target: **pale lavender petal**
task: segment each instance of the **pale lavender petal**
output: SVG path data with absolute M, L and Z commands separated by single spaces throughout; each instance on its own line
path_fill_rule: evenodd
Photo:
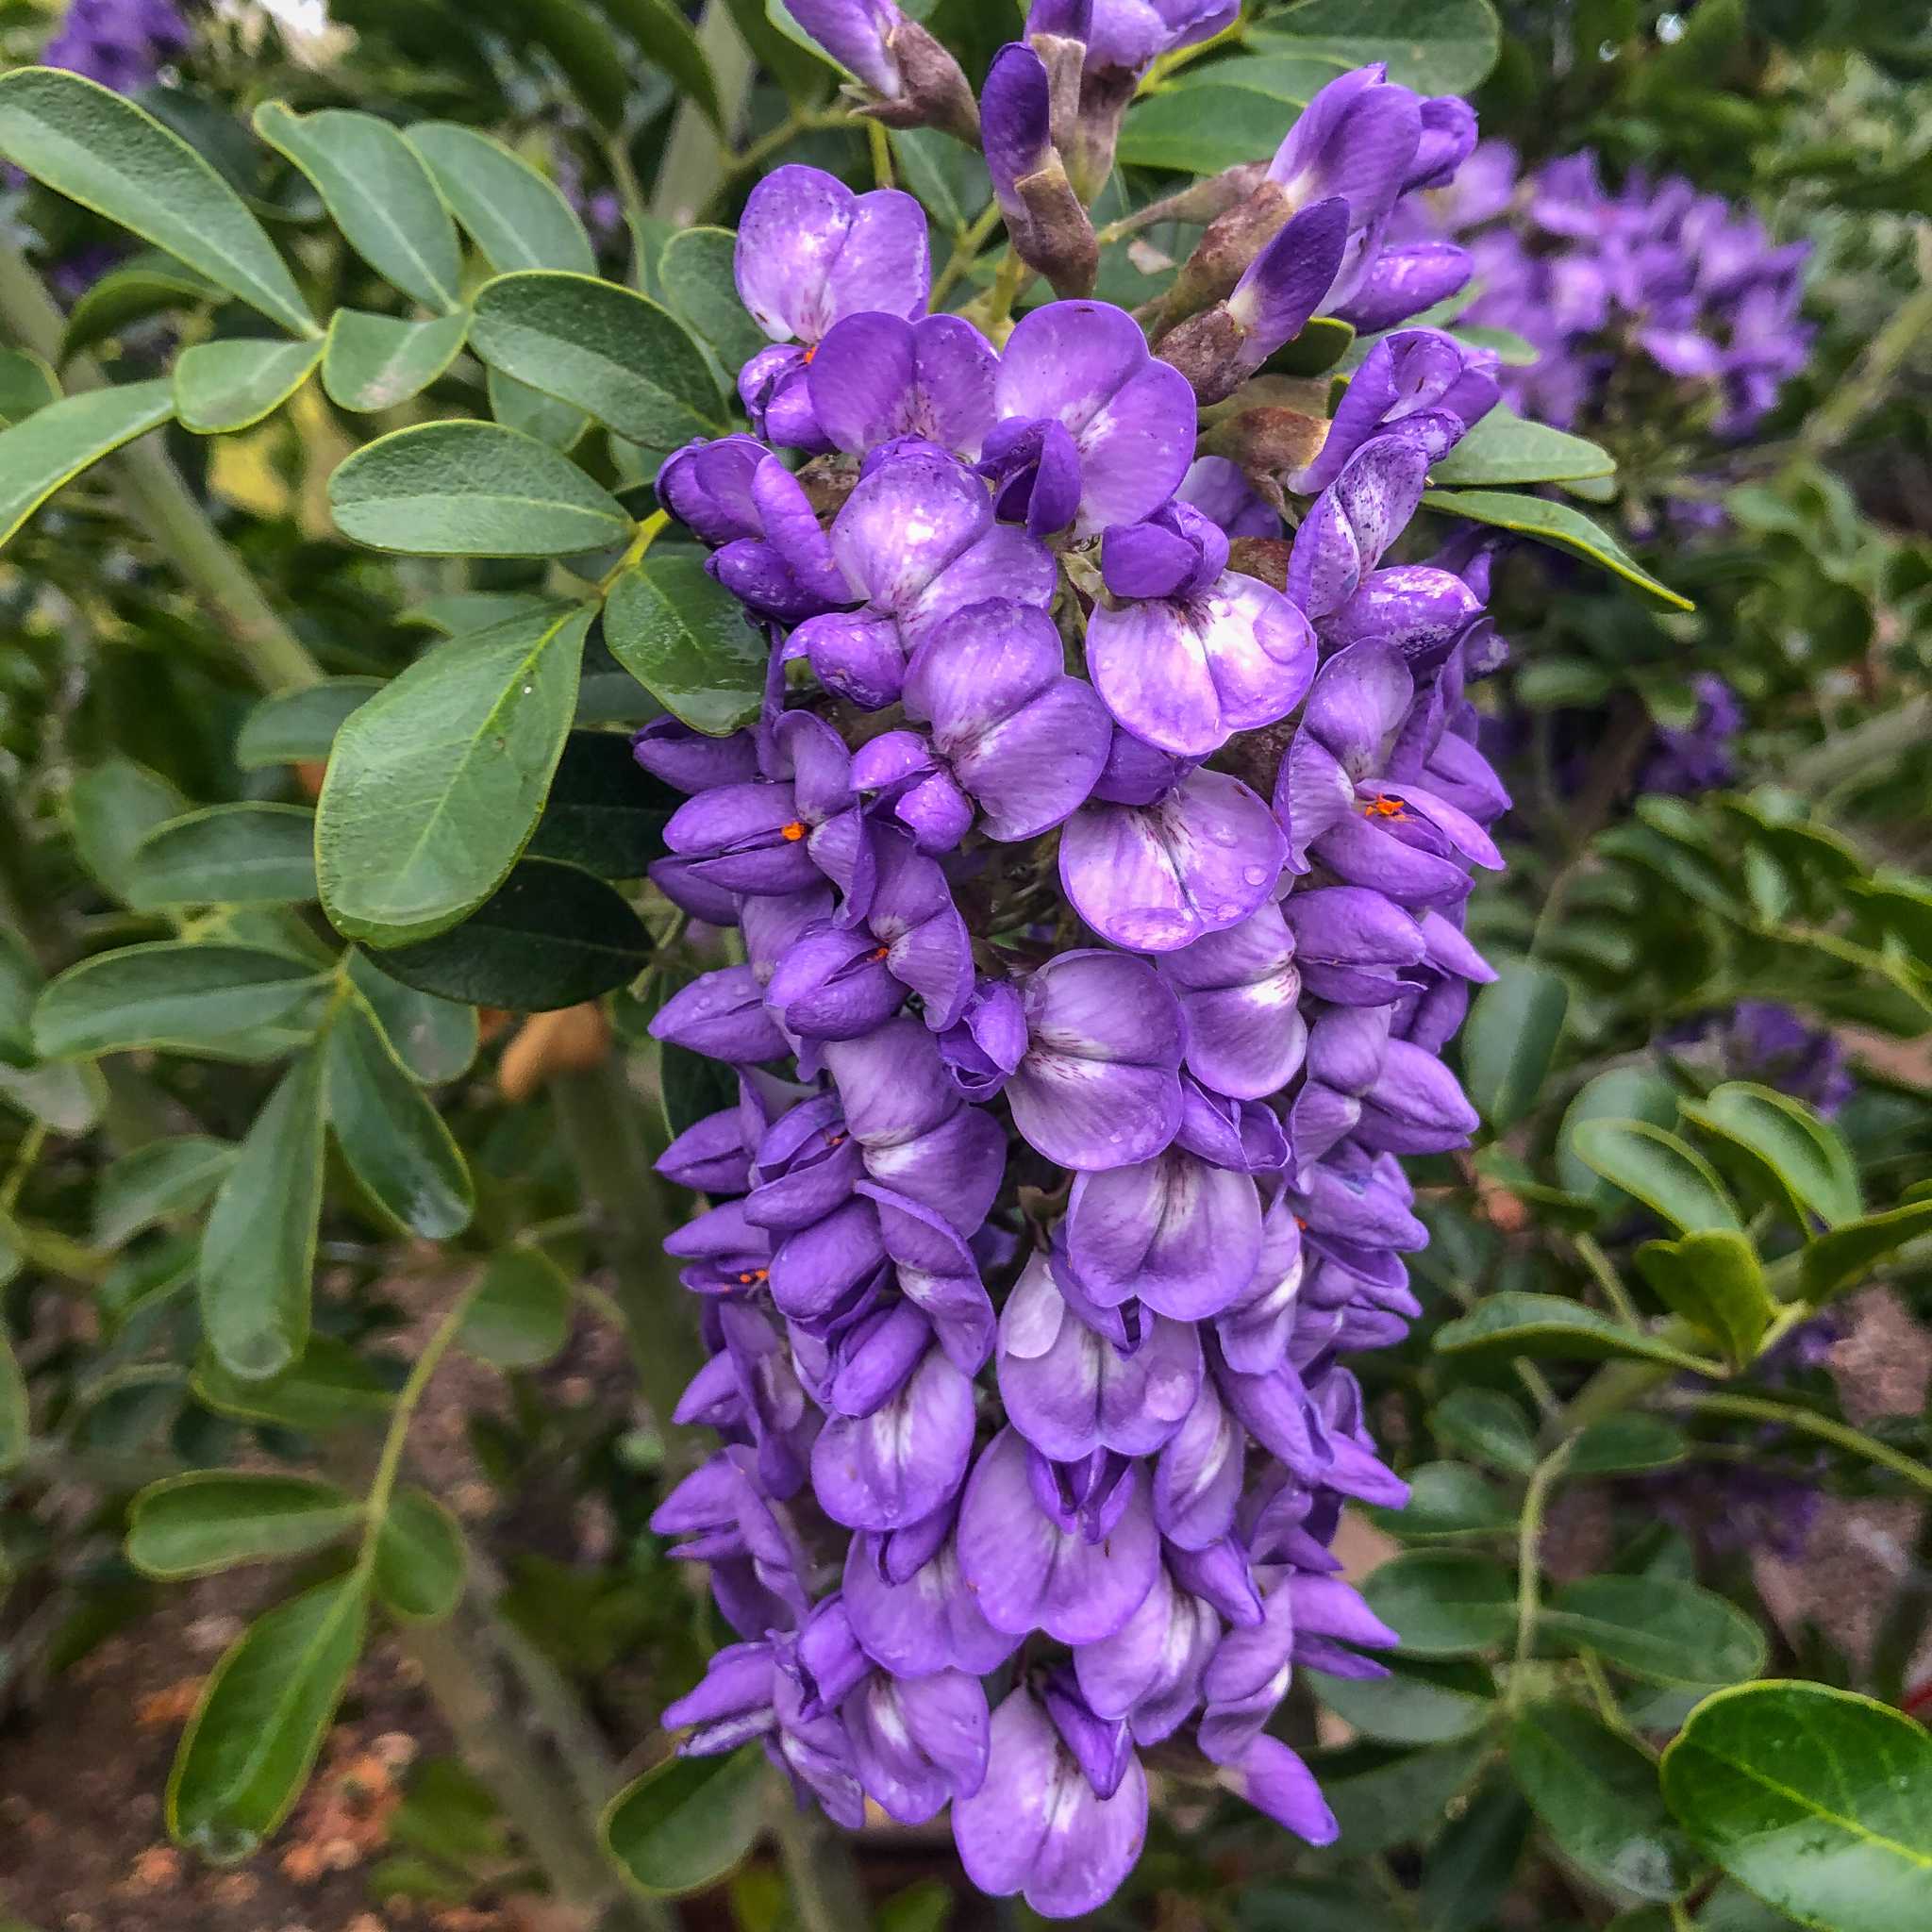
M 1185 1322 L 1205 1319 L 1226 1307 L 1251 1278 L 1260 1250 L 1262 1213 L 1255 1184 L 1248 1176 L 1213 1166 L 1174 1147 L 1154 1160 L 1133 1167 L 1078 1174 L 1071 1193 L 1067 1224 L 1069 1256 L 1082 1290 L 1102 1305 L 1116 1306 L 1132 1295 L 1156 1311 Z

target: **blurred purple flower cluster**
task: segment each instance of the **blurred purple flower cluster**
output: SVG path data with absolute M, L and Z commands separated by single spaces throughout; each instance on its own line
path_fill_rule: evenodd
M 1462 319 L 1514 331 L 1538 351 L 1534 364 L 1499 371 L 1506 393 L 1521 412 L 1556 425 L 1584 426 L 1599 423 L 1613 376 L 1633 359 L 1646 360 L 1670 378 L 1707 388 L 1716 397 L 1715 434 L 1729 441 L 1746 436 L 1771 408 L 1783 383 L 1804 366 L 1812 331 L 1800 313 L 1807 243 L 1774 244 L 1755 212 L 1674 176 L 1657 181 L 1634 169 L 1613 193 L 1603 187 L 1596 156 L 1589 150 L 1556 159 L 1524 176 L 1509 145 L 1486 142 L 1447 188 L 1408 197 L 1395 213 L 1394 233 L 1415 239 L 1452 237 L 1469 250 L 1480 291 Z
M 121 93 L 131 93 L 153 83 L 161 68 L 192 45 L 192 34 L 173 0 L 70 0 L 59 26 L 41 53 L 44 65 L 66 69 Z
M 760 1741 L 835 1820 L 951 1818 L 969 1876 L 1055 1917 L 1096 1908 L 1133 1867 L 1147 1825 L 1147 1768 L 1236 1792 L 1314 1842 L 1336 1829 L 1307 1766 L 1266 1728 L 1298 1660 L 1341 1674 L 1380 1674 L 1360 1649 L 1392 1642 L 1329 1553 L 1344 1503 L 1400 1504 L 1406 1488 L 1377 1457 L 1346 1353 L 1397 1342 L 1417 1312 L 1402 1256 L 1424 1244 L 1401 1157 L 1463 1146 L 1476 1118 L 1440 1056 L 1488 969 L 1460 929 L 1474 868 L 1501 863 L 1487 828 L 1508 802 L 1476 748 L 1463 681 L 1494 658 L 1480 569 L 1384 561 L 1420 503 L 1425 471 L 1496 399 L 1488 358 L 1429 329 L 1400 329 L 1370 346 L 1336 413 L 1271 491 L 1302 499 L 1295 535 L 1230 459 L 1197 455 L 1202 401 L 1229 393 L 1315 312 L 1373 298 L 1385 324 L 1440 292 L 1441 274 L 1390 273 L 1382 237 L 1401 193 L 1450 175 L 1475 135 L 1461 103 L 1422 100 L 1370 68 L 1318 94 L 1261 182 L 1202 246 L 1246 257 L 1155 346 L 1124 310 L 1078 298 L 1033 308 L 997 343 L 963 316 L 928 313 L 927 224 L 910 197 L 785 166 L 753 192 L 737 243 L 740 294 L 773 344 L 744 365 L 740 391 L 755 433 L 689 445 L 664 464 L 658 492 L 773 646 L 758 725 L 719 741 L 663 718 L 638 736 L 639 762 L 685 792 L 654 880 L 696 919 L 739 928 L 743 956 L 672 996 L 652 1031 L 737 1069 L 740 1101 L 682 1133 L 659 1166 L 714 1204 L 671 1238 L 712 1354 L 677 1411 L 724 1444 L 664 1501 L 654 1525 L 710 1568 L 718 1607 L 741 1638 L 664 1717 L 694 1753 Z M 1138 3 L 1066 8 L 1065 33 L 1005 51 L 977 107 L 1025 258 L 1071 273 L 1062 155 L 1036 113 L 1032 67 L 1105 24 L 1135 62 L 1219 14 Z M 891 8 L 792 5 L 881 93 L 895 77 Z

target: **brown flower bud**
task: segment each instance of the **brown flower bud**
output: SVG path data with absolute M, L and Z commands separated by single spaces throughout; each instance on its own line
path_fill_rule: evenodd
M 912 20 L 903 20 L 887 33 L 884 43 L 900 77 L 901 92 L 896 97 L 867 100 L 858 110 L 892 128 L 936 127 L 975 146 L 979 137 L 978 108 L 972 87 L 954 56 L 925 28 Z

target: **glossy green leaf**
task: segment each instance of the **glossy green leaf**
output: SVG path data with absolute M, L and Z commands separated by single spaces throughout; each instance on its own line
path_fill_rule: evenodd
M 1932 1233 L 1932 1200 L 1921 1200 L 1844 1224 L 1813 1241 L 1800 1255 L 1800 1278 L 1805 1300 L 1814 1303 L 1824 1301 L 1857 1285 L 1881 1262 L 1910 1241 Z
M 1118 159 L 1124 165 L 1171 169 L 1204 175 L 1268 157 L 1285 134 L 1287 120 L 1277 98 L 1247 88 L 1219 84 L 1219 70 L 1202 76 L 1199 84 L 1154 94 L 1140 101 L 1128 111 L 1118 147 Z
M 278 1375 L 267 1380 L 242 1379 L 210 1357 L 196 1365 L 192 1385 L 195 1397 L 216 1413 L 242 1421 L 265 1423 L 321 1437 L 353 1423 L 371 1424 L 383 1419 L 393 1406 L 393 1383 L 384 1380 L 362 1355 L 346 1343 L 326 1336 L 311 1335 L 301 1358 Z
M 1411 1494 L 1402 1509 L 1369 1509 L 1370 1519 L 1388 1533 L 1403 1541 L 1498 1533 L 1513 1526 L 1518 1513 L 1506 1498 L 1479 1471 L 1451 1460 L 1421 1464 L 1407 1473 Z
M 1435 1661 L 1398 1655 L 1388 1662 L 1389 1675 L 1377 1678 L 1342 1678 L 1311 1669 L 1303 1675 L 1320 1701 L 1364 1736 L 1396 1743 L 1437 1744 L 1476 1736 L 1494 1721 L 1499 1709 L 1494 1680 L 1486 1665 L 1464 1659 Z
M 1445 1324 L 1436 1334 L 1434 1347 L 1441 1353 L 1586 1359 L 1631 1358 L 1665 1363 L 1695 1372 L 1707 1372 L 1711 1365 L 1642 1331 L 1627 1327 L 1609 1315 L 1583 1304 L 1552 1294 L 1507 1291 L 1487 1296 L 1473 1311 Z
M 1645 1122 L 1597 1117 L 1579 1124 L 1571 1136 L 1571 1145 L 1580 1161 L 1685 1233 L 1716 1230 L 1742 1231 L 1740 1217 L 1719 1176 L 1705 1158 L 1674 1133 Z
M 32 352 L 15 348 L 0 348 L 0 425 L 11 425 L 59 398 L 62 391 L 51 365 Z
M 92 1244 L 104 1250 L 118 1249 L 141 1230 L 175 1216 L 192 1214 L 210 1198 L 232 1163 L 236 1150 L 231 1143 L 202 1135 L 183 1135 L 157 1141 L 117 1158 L 102 1173 L 93 1196 L 91 1234 Z
M 362 1002 L 351 999 L 332 1022 L 326 1042 L 327 1113 L 330 1126 L 348 1166 L 370 1195 L 397 1224 L 428 1240 L 443 1240 L 461 1232 L 472 1217 L 475 1201 L 467 1165 L 451 1133 Z
M 1562 1473 L 1569 1478 L 1646 1473 L 1680 1462 L 1688 1456 L 1690 1444 L 1683 1431 L 1665 1418 L 1632 1409 L 1591 1423 L 1576 1438 Z
M 411 320 L 341 307 L 331 317 L 321 372 L 324 391 L 338 407 L 353 412 L 375 412 L 391 408 L 418 394 L 446 370 L 463 346 L 469 325 L 466 309 L 425 320 Z
M 98 277 L 78 297 L 68 314 L 59 350 L 62 361 L 156 315 L 182 307 L 204 307 L 225 299 L 223 288 L 161 250 L 145 250 Z
M 0 76 L 0 154 L 48 185 L 168 252 L 296 334 L 320 333 L 282 258 L 238 196 L 194 149 L 133 103 L 88 79 L 45 68 L 26 68 Z
M 402 621 L 417 623 L 448 636 L 465 635 L 486 629 L 510 617 L 533 613 L 554 601 L 539 591 L 468 591 L 448 592 L 424 600 L 402 614 Z
M 1704 1330 L 1735 1363 L 1746 1363 L 1753 1357 L 1777 1309 L 1752 1241 L 1745 1235 L 1726 1230 L 1713 1230 L 1643 1244 L 1635 1255 L 1639 1270 L 1669 1308 Z
M 641 53 L 673 80 L 681 95 L 692 101 L 722 134 L 725 133 L 716 82 L 693 26 L 669 0 L 602 0 L 606 13 L 632 39 Z
M 1849 1147 L 1837 1130 L 1804 1105 L 1770 1088 L 1746 1082 L 1728 1082 L 1716 1088 L 1700 1106 L 1685 1105 L 1685 1118 L 1746 1157 L 1785 1197 L 1801 1219 L 1808 1213 L 1831 1226 L 1858 1218 L 1863 1206 L 1856 1161 Z
M 128 903 L 139 910 L 198 904 L 285 904 L 314 900 L 316 893 L 313 843 L 314 814 L 303 807 L 269 804 L 237 804 L 207 808 L 159 826 L 135 851 L 127 893 Z
M 1341 1749 L 1309 1754 L 1308 1761 L 1336 1817 L 1342 1855 L 1358 1859 L 1423 1837 L 1474 1777 L 1489 1746 L 1478 1737 L 1416 1749 L 1364 1739 Z
M 722 1757 L 667 1758 L 619 1793 L 600 1821 L 604 1841 L 623 1873 L 640 1890 L 656 1896 L 676 1896 L 705 1889 L 727 1875 L 750 1851 L 763 1826 L 769 1773 L 761 1753 L 748 1748 Z
M 1923 1932 L 1932 1893 L 1932 1735 L 1910 1718 L 1865 1697 L 1810 1682 L 1771 1682 L 1723 1690 L 1697 1707 L 1663 1756 L 1662 1789 L 1672 1809 L 1704 1851 L 1744 1887 L 1804 1924 L 1840 1932 Z
M 1470 1098 L 1493 1131 L 1501 1132 L 1534 1108 L 1561 1035 L 1569 999 L 1567 984 L 1559 974 L 1532 959 L 1505 960 L 1498 965 L 1496 980 L 1479 990 L 1470 1011 L 1461 1042 L 1464 1085 Z
M 490 135 L 458 124 L 435 121 L 413 124 L 404 136 L 428 167 L 446 204 L 495 273 L 541 268 L 593 275 L 597 265 L 594 252 L 581 222 L 558 188 Z
M 734 264 L 736 238 L 729 230 L 703 226 L 681 230 L 667 240 L 658 260 L 658 276 L 666 303 L 717 350 L 727 372 L 734 373 L 770 342 L 749 314 L 737 291 Z
M 570 1333 L 572 1287 L 560 1270 L 539 1248 L 516 1245 L 491 1256 L 480 1284 L 466 1311 L 458 1338 L 463 1349 L 501 1369 L 525 1370 L 542 1366 L 559 1354 Z
M 5 1329 L 0 1327 L 0 1476 L 18 1468 L 25 1457 L 30 1441 L 29 1400 L 25 1379 Z
M 1761 1672 L 1768 1654 L 1764 1634 L 1748 1615 L 1721 1597 L 1695 1585 L 1655 1576 L 1605 1574 L 1581 1577 L 1557 1590 L 1542 1611 L 1538 1629 L 1567 1646 L 1591 1652 L 1619 1668 L 1651 1682 L 1700 1689 L 1734 1683 Z
M 1170 91 L 1184 93 L 1237 89 L 1251 92 L 1283 105 L 1304 108 L 1319 90 L 1345 70 L 1342 64 L 1316 54 L 1273 51 L 1264 44 L 1263 49 L 1239 58 L 1188 67 L 1173 78 Z M 1285 133 L 1290 118 L 1278 116 L 1277 123 Z
M 502 275 L 476 291 L 471 346 L 490 366 L 583 409 L 623 436 L 654 448 L 670 448 L 696 437 L 717 436 L 726 427 L 726 405 L 700 347 L 682 323 L 658 305 L 616 285 L 584 275 L 537 270 Z
M 4 925 L 0 925 L 0 1062 L 20 1069 L 33 1066 L 36 1058 L 31 1031 L 33 1008 L 44 981 L 39 966 L 23 940 Z
M 178 1750 L 167 1791 L 167 1824 L 176 1840 L 215 1863 L 233 1863 L 250 1855 L 287 1815 L 309 1773 L 360 1650 L 367 1614 L 367 1586 L 359 1571 L 314 1586 L 259 1617 L 216 1664 Z
M 238 1565 L 302 1557 L 339 1540 L 362 1521 L 362 1501 L 330 1482 L 291 1474 L 205 1470 L 169 1478 L 142 1490 L 130 1507 L 126 1554 L 135 1567 L 149 1575 L 168 1581 L 211 1574 Z
M 1385 61 L 1390 79 L 1425 93 L 1468 92 L 1487 77 L 1498 58 L 1501 32 L 1490 0 L 1307 0 L 1307 4 L 1275 14 L 1266 29 L 1249 36 L 1247 44 L 1258 54 L 1286 54 L 1329 61 L 1342 69 Z
M 1430 1413 L 1429 1424 L 1438 1441 L 1446 1447 L 1486 1462 L 1513 1475 L 1527 1476 L 1536 1467 L 1541 1457 L 1531 1427 L 1519 1403 L 1496 1391 L 1470 1387 L 1453 1389 Z
M 296 1058 L 251 1125 L 210 1209 L 202 1247 L 198 1282 L 204 1333 L 218 1360 L 232 1375 L 264 1381 L 286 1369 L 302 1355 L 308 1333 L 310 1285 L 323 1189 L 325 1090 L 323 1056 L 312 1050 Z
M 373 548 L 415 554 L 514 557 L 569 556 L 628 541 L 632 522 L 617 500 L 561 454 L 536 440 L 494 424 L 449 420 L 398 430 L 356 451 L 329 476 L 328 498 L 338 525 L 345 535 Z
M 322 357 L 323 340 L 305 338 L 291 341 L 251 338 L 234 338 L 196 344 L 183 351 L 175 367 L 174 389 L 175 410 L 185 427 L 204 436 L 248 428 L 278 408 L 304 383 Z
M 407 1485 L 395 1491 L 377 1535 L 373 1578 L 377 1597 L 389 1613 L 407 1624 L 438 1622 L 451 1615 L 460 1598 L 467 1571 L 467 1548 L 460 1525 L 445 1506 L 421 1488 Z
M 1515 486 L 1615 475 L 1616 463 L 1607 451 L 1587 439 L 1521 417 L 1506 404 L 1499 404 L 1480 420 L 1449 453 L 1432 465 L 1428 480 L 1437 487 Z
M 413 1077 L 425 1086 L 440 1085 L 459 1078 L 473 1065 L 479 1044 L 479 1021 L 475 1007 L 424 993 L 388 975 L 369 955 L 354 949 L 347 959 L 349 976 L 373 1011 L 387 1039 Z
M 1570 1192 L 1590 1197 L 1607 1213 L 1625 1197 L 1575 1153 L 1574 1142 L 1576 1131 L 1586 1122 L 1597 1119 L 1636 1120 L 1665 1128 L 1675 1123 L 1680 1106 L 1676 1090 L 1650 1067 L 1633 1066 L 1610 1069 L 1584 1083 L 1571 1102 L 1558 1131 L 1556 1162 L 1558 1182 Z
M 643 877 L 649 865 L 665 855 L 662 833 L 670 816 L 683 798 L 637 765 L 627 734 L 574 730 L 567 740 L 529 850 L 530 856 L 558 859 L 614 880 Z
M 275 1024 L 298 1026 L 313 1006 L 324 982 L 312 963 L 241 946 L 159 941 L 99 955 L 68 970 L 46 988 L 36 1006 L 33 1037 L 45 1058 L 71 1058 L 147 1046 L 216 1053 L 248 1030 Z
M 1653 577 L 1609 531 L 1568 505 L 1550 499 L 1491 490 L 1427 490 L 1422 499 L 1424 506 L 1448 515 L 1462 517 L 1515 532 L 1563 550 L 1621 576 L 1662 608 L 1688 611 L 1694 608 L 1690 601 Z
M 124 896 L 135 849 L 153 829 L 188 809 L 187 802 L 165 778 L 126 758 L 116 754 L 79 776 L 67 793 L 65 812 L 78 856 L 91 874 L 116 899 Z
M 526 1011 L 556 1009 L 581 1003 L 631 981 L 652 962 L 650 935 L 627 904 L 609 885 L 575 867 L 542 859 L 525 858 L 492 897 L 463 924 L 429 941 L 385 953 L 382 967 L 392 976 L 424 991 L 470 1004 Z
M 258 106 L 252 118 L 257 134 L 293 162 L 312 183 L 346 241 L 380 276 L 428 308 L 447 312 L 458 306 L 461 261 L 455 228 L 427 166 L 396 128 L 372 114 L 333 108 L 299 116 L 278 100 Z
M 761 700 L 769 654 L 767 644 L 744 620 L 742 606 L 705 572 L 701 556 L 681 547 L 653 553 L 623 575 L 611 591 L 606 608 L 604 639 L 617 661 L 687 725 L 715 735 L 724 735 L 757 716 Z
M 1474 1656 L 1501 1642 L 1515 1628 L 1516 1592 L 1508 1571 L 1491 1557 L 1458 1551 L 1426 1550 L 1407 1552 L 1374 1569 L 1360 1589 L 1374 1612 L 1399 1633 L 1403 1652 L 1426 1658 Z
M 386 947 L 428 937 L 460 921 L 499 887 L 531 836 L 571 724 L 590 612 L 581 607 L 549 606 L 543 611 L 436 646 L 346 720 L 337 737 L 317 813 L 317 863 L 323 904 L 333 924 L 346 935 Z
M 165 423 L 174 413 L 174 390 L 165 378 L 78 393 L 48 405 L 0 432 L 0 543 L 6 542 L 47 498 L 100 458 L 137 437 Z M 0 107 L 0 125 L 4 125 L 4 107 Z
M 486 370 L 486 385 L 492 420 L 565 454 L 579 442 L 591 425 L 587 412 L 504 374 L 500 369 Z
M 294 762 L 325 760 L 343 720 L 383 688 L 384 680 L 372 677 L 338 677 L 296 691 L 273 694 L 260 700 L 247 715 L 236 739 L 235 758 L 242 769 L 251 771 Z
M 1578 1707 L 1556 1704 L 1538 1707 L 1519 1718 L 1511 1736 L 1510 1761 L 1518 1785 L 1558 1849 L 1577 1870 L 1617 1897 L 1657 1902 L 1681 1896 L 1694 1880 L 1697 1862 L 1686 1835 L 1672 1820 L 1659 1790 L 1657 1767 L 1645 1754 Z

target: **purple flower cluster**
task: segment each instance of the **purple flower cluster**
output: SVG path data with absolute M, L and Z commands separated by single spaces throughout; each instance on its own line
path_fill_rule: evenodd
M 131 93 L 153 83 L 160 68 L 192 44 L 189 28 L 172 0 L 70 0 L 60 25 L 41 54 L 42 64 L 69 70 L 121 93 Z
M 1096 1908 L 1132 1869 L 1146 1828 L 1149 1772 L 1234 1792 L 1317 1843 L 1336 1827 L 1306 1765 L 1267 1728 L 1297 1662 L 1365 1676 L 1392 1637 L 1341 1577 L 1329 1545 L 1347 1502 L 1401 1503 L 1343 1356 L 1399 1341 L 1417 1311 L 1402 1255 L 1425 1243 L 1401 1158 L 1463 1146 L 1476 1118 L 1439 1056 L 1489 969 L 1462 934 L 1462 909 L 1507 798 L 1477 749 L 1463 681 L 1492 655 L 1478 589 L 1442 566 L 1389 561 L 1436 458 L 1496 399 L 1486 358 L 1432 330 L 1401 328 L 1374 344 L 1285 488 L 1302 500 L 1295 534 L 1230 459 L 1199 456 L 1201 397 L 1227 392 L 1319 309 L 1373 287 L 1400 321 L 1377 239 L 1403 188 L 1452 170 L 1474 122 L 1364 70 L 1316 97 L 1245 265 L 1157 346 L 1122 309 L 1077 298 L 1031 308 L 998 343 L 960 315 L 929 315 L 926 222 L 910 197 L 782 167 L 754 191 L 739 235 L 740 292 L 774 344 L 745 367 L 741 391 L 755 431 L 677 451 L 657 488 L 773 647 L 766 704 L 756 728 L 713 741 L 664 718 L 638 737 L 639 762 L 686 793 L 653 879 L 695 918 L 739 929 L 742 957 L 675 993 L 652 1031 L 737 1069 L 740 1101 L 679 1136 L 659 1169 L 713 1204 L 671 1238 L 711 1351 L 676 1417 L 716 1427 L 724 1445 L 662 1503 L 654 1525 L 709 1568 L 718 1607 L 741 1638 L 664 1716 L 695 1753 L 758 1740 L 835 1820 L 951 1818 L 968 1875 L 1052 1917 Z M 1180 33 L 1208 17 L 1161 3 L 1066 11 Z M 1044 201 L 1014 191 L 1018 240 Z
M 1516 155 L 1506 143 L 1483 143 L 1451 185 L 1407 200 L 1395 217 L 1395 230 L 1418 243 L 1451 236 L 1470 251 L 1481 291 L 1464 319 L 1510 329 L 1536 347 L 1535 363 L 1501 372 L 1507 393 L 1523 413 L 1561 425 L 1597 423 L 1618 371 L 1635 360 L 1716 395 L 1715 433 L 1727 440 L 1746 436 L 1772 408 L 1784 382 L 1804 366 L 1812 331 L 1800 313 L 1807 243 L 1774 245 L 1756 214 L 1674 175 L 1657 182 L 1633 169 L 1614 193 L 1604 190 L 1595 155 L 1588 150 L 1557 159 L 1519 180 Z

